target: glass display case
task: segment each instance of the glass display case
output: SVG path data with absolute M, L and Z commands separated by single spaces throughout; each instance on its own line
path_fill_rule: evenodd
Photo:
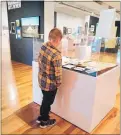
M 38 59 L 39 52 L 41 48 L 42 44 L 43 46 L 44 40 L 44 34 L 39 34 L 38 36 L 41 38 L 33 37 L 33 61 L 37 61 Z

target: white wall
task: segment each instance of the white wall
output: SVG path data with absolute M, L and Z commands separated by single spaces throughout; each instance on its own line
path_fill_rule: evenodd
M 1 65 L 0 67 L 2 67 L 2 74 L 1 72 L 2 76 L 2 84 L 4 92 L 3 93 L 4 99 L 5 97 L 4 104 L 7 106 L 11 106 L 11 105 L 15 107 L 13 108 L 9 111 L 9 115 L 10 115 L 14 112 L 19 108 L 19 101 L 18 92 L 16 86 L 15 78 L 12 67 L 10 52 L 10 46 L 9 37 L 8 22 L 7 5 L 5 1 L 3 3 L 3 0 L 1 6 L 2 6 L 1 10 L 2 8 L 2 60 L 1 62 L 2 66 Z M 3 118 L 8 117 L 7 115 L 3 115 Z M 4 94 L 9 94 L 6 96 L 4 96 Z
M 85 19 L 84 17 L 76 17 L 72 16 L 62 13 L 57 12 L 57 27 L 63 31 L 63 27 L 74 28 L 76 29 L 79 25 L 80 26 L 84 27 L 84 23 Z
M 8 21 L 7 6 L 6 2 L 2 2 L 2 6 L 1 4 L 2 8 L 2 61 L 3 59 L 3 58 L 7 57 L 6 58 L 5 60 L 4 58 L 4 63 L 5 61 L 6 60 L 11 59 L 9 58 L 11 57 L 10 54 L 10 47 L 9 36 Z
M 54 28 L 54 2 L 44 2 L 44 42 L 47 42 L 48 40 L 48 35 L 51 29 Z

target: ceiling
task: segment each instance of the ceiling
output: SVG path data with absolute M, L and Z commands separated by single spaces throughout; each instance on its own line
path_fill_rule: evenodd
M 104 3 L 113 7 L 120 11 L 120 2 L 116 2 L 112 1 L 114 2 L 104 2 Z
M 57 2 L 55 4 L 55 11 L 60 12 L 61 12 L 75 16 L 79 16 L 83 17 L 87 15 L 91 15 L 99 17 L 100 13 L 100 11 L 107 9 L 115 8 L 117 13 L 116 12 L 117 20 L 120 20 L 120 2 L 111 2 L 105 1 L 107 2 L 102 2 L 98 0 L 99 1 L 89 1 L 89 0 L 84 2 L 84 1 L 77 2 L 76 0 L 73 0 L 73 2 L 71 1 L 68 2 L 68 0 L 66 0 L 66 3 L 65 1 Z

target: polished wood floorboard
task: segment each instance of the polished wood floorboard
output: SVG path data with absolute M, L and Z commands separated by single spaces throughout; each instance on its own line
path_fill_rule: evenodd
M 35 104 L 32 100 L 32 67 L 24 64 L 13 61 L 11 62 L 13 63 L 9 62 L 5 61 L 7 62 L 3 62 L 2 67 L 2 134 L 35 134 L 85 134 L 89 134 L 75 126 L 54 114 L 50 112 L 50 116 L 55 118 L 57 119 L 57 123 L 54 127 L 50 127 L 46 129 L 43 129 L 39 128 L 39 126 L 35 121 L 37 117 L 39 114 L 39 105 Z M 114 107 L 109 113 L 102 121 L 92 132 L 91 134 L 120 134 L 120 90 L 119 92 L 120 87 L 120 83 L 119 85 L 119 89 L 117 90 L 116 102 Z M 103 53 L 105 54 L 101 54 L 100 60 L 102 61 L 111 62 L 116 63 L 114 62 L 119 62 L 119 56 L 118 58 L 116 54 L 109 54 Z

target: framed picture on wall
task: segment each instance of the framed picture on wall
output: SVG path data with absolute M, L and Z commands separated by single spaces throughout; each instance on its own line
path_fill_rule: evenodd
M 63 35 L 66 35 L 67 33 L 67 27 L 63 27 Z
M 91 25 L 90 31 L 93 32 L 94 32 L 95 26 L 93 25 Z
M 82 27 L 78 26 L 77 33 L 80 34 L 81 34 L 82 30 Z
M 15 26 L 15 22 L 11 22 L 10 27 L 10 32 L 11 34 L 15 34 L 16 32 Z
M 16 26 L 19 27 L 20 25 L 20 20 L 16 20 Z
M 21 18 L 22 33 L 22 37 L 26 38 L 30 37 L 28 38 L 33 38 L 34 37 L 39 38 L 40 24 L 40 17 L 38 16 L 33 17 Z
M 70 34 L 72 33 L 72 29 L 70 28 L 66 29 L 69 31 L 67 31 L 69 35 Z
M 21 39 L 21 27 L 16 27 L 16 39 Z

